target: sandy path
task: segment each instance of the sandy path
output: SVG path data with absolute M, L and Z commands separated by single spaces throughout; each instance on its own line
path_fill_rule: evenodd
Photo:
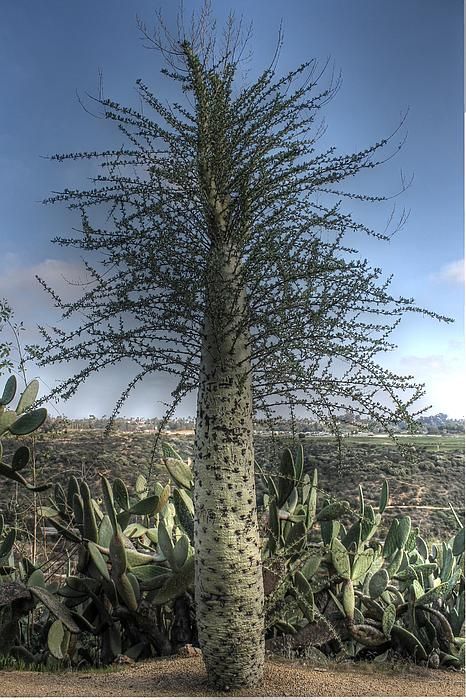
M 439 671 L 417 667 L 408 667 L 394 670 L 365 665 L 334 665 L 328 668 L 320 667 L 311 662 L 307 665 L 275 660 L 267 660 L 264 682 L 260 687 L 243 690 L 236 695 L 247 696 L 414 696 L 464 696 L 464 674 L 452 671 Z M 28 697 L 33 696 L 110 696 L 156 697 L 177 696 L 223 696 L 208 690 L 202 661 L 198 658 L 169 658 L 120 667 L 108 672 L 75 672 L 49 673 L 5 671 L 0 672 L 0 696 Z M 232 693 L 224 693 L 225 698 Z

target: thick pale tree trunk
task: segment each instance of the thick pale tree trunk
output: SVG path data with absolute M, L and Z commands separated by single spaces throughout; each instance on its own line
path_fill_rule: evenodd
M 251 685 L 260 682 L 263 673 L 264 651 L 263 589 L 260 546 L 257 518 L 254 473 L 251 387 L 248 356 L 249 332 L 244 327 L 239 333 L 237 324 L 246 318 L 244 293 L 237 279 L 237 261 L 219 246 L 213 252 L 205 320 L 198 400 L 194 462 L 195 485 L 196 611 L 199 638 L 210 682 L 215 687 L 223 689 Z

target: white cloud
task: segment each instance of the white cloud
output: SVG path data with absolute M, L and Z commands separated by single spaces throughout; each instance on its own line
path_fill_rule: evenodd
M 454 418 L 465 416 L 465 408 L 466 382 L 463 357 L 456 354 L 445 353 L 422 356 L 418 355 L 401 356 L 399 360 L 399 368 L 402 373 L 411 374 L 415 377 L 415 380 L 424 383 L 426 388 L 426 395 L 421 405 L 431 404 L 432 408 L 428 413 L 435 413 L 442 412 Z
M 400 357 L 400 363 L 403 370 L 414 373 L 418 372 L 425 375 L 429 373 L 438 374 L 450 374 L 459 371 L 462 367 L 462 361 L 458 356 L 436 354 L 425 356 L 413 355 Z
M 49 258 L 32 265 L 22 265 L 19 256 L 13 253 L 7 253 L 3 258 L 0 269 L 0 298 L 5 298 L 17 316 L 17 320 L 35 319 L 39 320 L 49 315 L 53 305 L 53 301 L 49 294 L 44 291 L 42 287 L 36 279 L 36 275 L 43 279 L 59 296 L 68 300 L 77 296 L 80 290 L 74 285 L 86 282 L 86 274 L 82 267 L 79 263 L 72 263 L 62 260 Z
M 438 272 L 433 277 L 433 279 L 442 282 L 457 284 L 464 284 L 465 276 L 464 259 L 459 259 L 442 266 Z

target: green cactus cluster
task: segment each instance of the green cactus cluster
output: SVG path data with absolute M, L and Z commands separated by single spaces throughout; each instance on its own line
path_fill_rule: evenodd
M 137 658 L 142 654 L 167 654 L 178 644 L 196 637 L 195 629 L 189 630 L 190 638 L 185 640 L 180 630 L 192 626 L 192 620 L 179 620 L 181 612 L 186 617 L 193 594 L 194 572 L 194 553 L 192 543 L 194 512 L 191 496 L 183 485 L 191 486 L 192 480 L 189 464 L 167 446 L 167 465 L 170 481 L 164 487 L 159 481 L 150 487 L 143 475 L 139 475 L 132 492 L 119 477 L 111 482 L 101 474 L 101 498 L 93 497 L 89 483 L 72 475 L 65 488 L 56 484 L 47 504 L 41 507 L 40 514 L 58 533 L 73 553 L 75 569 L 62 584 L 46 582 L 43 571 L 23 557 L 16 569 L 6 562 L 12 563 L 11 551 L 15 540 L 15 529 L 0 530 L 0 566 L 4 564 L 0 578 L 0 613 L 2 609 L 1 587 L 14 578 L 28 602 L 28 611 L 39 604 L 48 611 L 47 633 L 43 641 L 47 648 L 46 657 L 62 663 L 77 663 L 84 658 L 93 663 L 109 664 L 121 653 Z M 17 657 L 36 663 L 44 662 L 44 653 L 32 654 L 23 644 L 12 644 Z M 92 658 L 82 641 L 90 636 L 99 642 Z M 16 641 L 21 637 L 16 618 Z
M 313 644 L 329 654 L 340 650 L 352 658 L 368 653 L 382 658 L 393 650 L 427 666 L 464 666 L 464 527 L 457 517 L 459 530 L 450 541 L 429 546 L 406 515 L 384 523 L 389 497 L 388 482 L 383 483 L 378 503 L 369 503 L 360 486 L 358 504 L 325 498 L 318 486 L 318 472 L 306 473 L 301 446 L 294 457 L 288 449 L 283 452 L 278 476 L 264 474 L 262 557 L 266 603 L 266 634 L 268 641 L 287 640 L 288 647 L 297 649 Z M 180 643 L 197 639 L 192 611 L 194 603 L 194 511 L 191 493 L 193 482 L 191 467 L 171 446 L 163 445 L 162 463 L 169 476 L 168 484 L 150 483 L 140 474 L 131 488 L 118 477 L 111 482 L 101 474 L 100 489 L 72 475 L 65 486 L 56 484 L 39 514 L 56 529 L 71 554 L 72 573 L 58 583 L 44 574 L 45 569 L 23 557 L 17 562 L 14 551 L 16 529 L 5 526 L 0 516 L 0 641 L 0 656 L 10 647 L 16 656 L 28 662 L 53 664 L 110 663 L 122 653 L 135 659 L 170 653 Z M 28 648 L 22 626 L 30 610 L 39 606 L 43 613 L 39 647 Z
M 69 577 L 57 593 L 65 599 L 68 606 L 76 609 L 82 631 L 97 631 L 102 637 L 101 655 L 106 663 L 121 653 L 127 640 L 142 653 L 143 647 L 138 641 L 138 627 L 142 617 L 152 618 L 154 627 L 158 626 L 157 634 L 150 633 L 148 644 L 153 646 L 152 652 L 165 654 L 170 645 L 169 633 L 172 622 L 163 623 L 162 606 L 170 606 L 189 591 L 194 581 L 194 554 L 190 540 L 184 528 L 190 529 L 187 523 L 187 512 L 193 520 L 192 502 L 188 494 L 177 487 L 178 501 L 174 499 L 170 483 L 164 486 L 157 481 L 150 493 L 145 478 L 139 475 L 132 495 L 120 478 L 115 479 L 112 484 L 101 475 L 102 502 L 92 498 L 88 484 L 71 476 L 66 491 L 58 487 L 42 514 L 69 541 L 78 545 L 77 576 Z
M 264 502 L 266 529 L 263 552 L 268 636 L 287 635 L 289 643 L 299 645 L 321 639 L 323 624 L 328 631 L 327 640 L 337 638 L 352 656 L 366 649 L 383 654 L 392 649 L 408 655 L 416 661 L 430 665 L 449 665 L 459 668 L 464 665 L 464 527 L 458 519 L 459 531 L 449 542 L 429 547 L 416 528 L 412 528 L 410 516 L 393 518 L 382 540 L 382 517 L 389 500 L 388 481 L 383 483 L 377 507 L 367 503 L 362 490 L 359 486 L 359 507 L 353 509 L 348 502 L 326 500 L 318 507 L 317 470 L 311 478 L 303 470 L 303 450 L 299 447 L 295 459 L 288 449 L 283 454 L 278 478 L 264 476 L 265 493 Z M 276 573 L 278 560 L 282 562 L 281 574 Z

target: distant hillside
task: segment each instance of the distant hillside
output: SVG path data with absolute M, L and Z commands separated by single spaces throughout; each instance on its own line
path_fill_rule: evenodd
M 433 538 L 451 533 L 455 528 L 455 520 L 447 504 L 452 503 L 460 516 L 464 518 L 464 447 L 462 438 L 425 436 L 404 439 L 401 452 L 390 439 L 377 437 L 370 438 L 349 438 L 345 441 L 340 460 L 335 442 L 332 438 L 308 437 L 303 438 L 306 471 L 311 472 L 318 467 L 320 487 L 333 498 L 343 497 L 356 504 L 359 482 L 363 485 L 366 501 L 377 503 L 382 481 L 387 478 L 390 486 L 392 510 L 387 512 L 409 514 L 425 534 Z M 140 432 L 118 432 L 106 437 L 101 430 L 69 431 L 63 434 L 39 433 L 35 440 L 36 464 L 39 482 L 50 480 L 66 483 L 69 475 L 83 476 L 94 485 L 96 496 L 100 496 L 99 472 L 122 478 L 132 488 L 138 473 L 149 474 L 154 433 Z M 268 436 L 257 435 L 255 439 L 256 460 L 267 471 L 277 471 L 282 447 L 286 444 L 292 446 L 291 439 L 282 437 L 274 441 Z M 12 509 L 15 492 L 14 483 L 3 481 L 0 493 L 0 505 L 7 518 Z M 192 454 L 193 434 L 178 434 L 164 437 L 185 456 Z M 6 459 L 19 444 L 24 444 L 28 440 L 3 440 Z M 165 470 L 159 467 L 152 470 L 152 475 L 162 482 L 168 480 Z M 30 496 L 19 490 L 20 505 Z M 263 490 L 259 477 L 257 481 L 259 498 Z M 41 501 L 46 503 L 46 495 L 41 494 Z

